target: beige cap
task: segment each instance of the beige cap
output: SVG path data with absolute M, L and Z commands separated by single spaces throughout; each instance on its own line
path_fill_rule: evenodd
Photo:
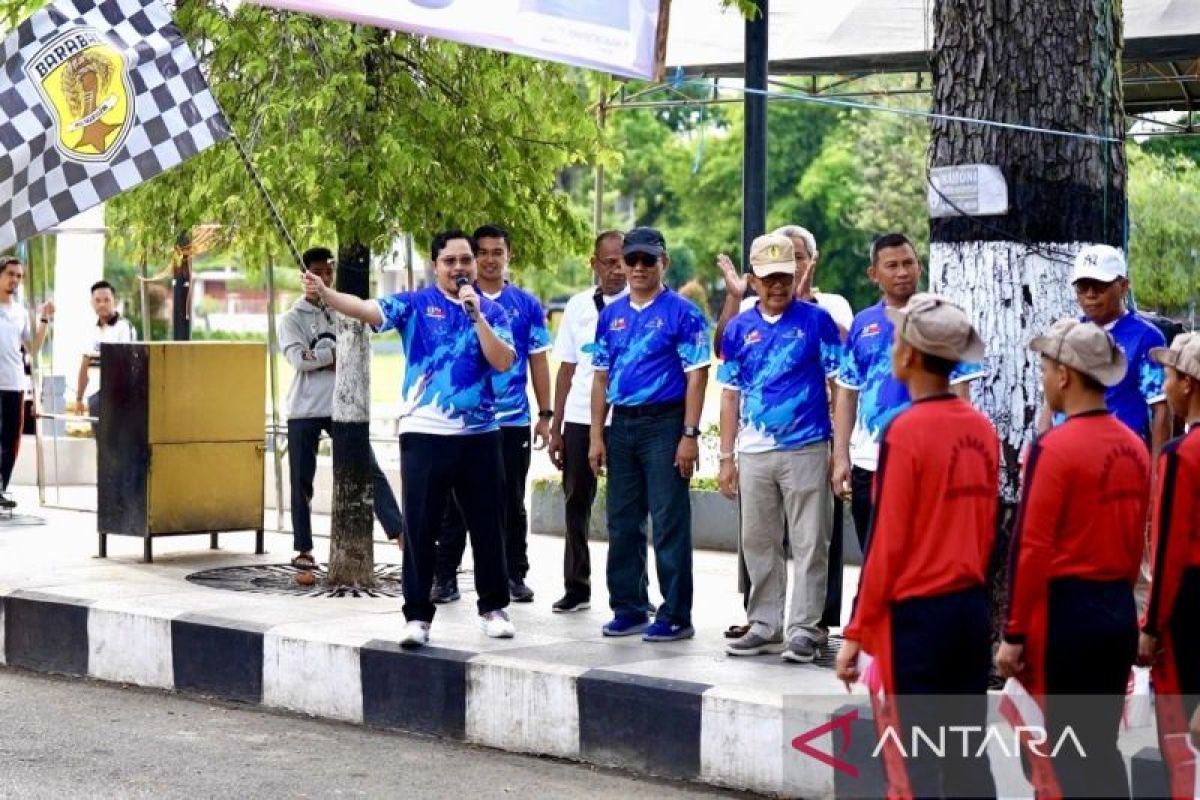
M 754 274 L 760 278 L 775 274 L 795 274 L 794 248 L 791 240 L 786 236 L 769 234 L 757 237 L 753 240 L 750 250 L 749 261 Z
M 912 296 L 904 309 L 887 308 L 886 313 L 895 326 L 901 338 L 920 352 L 952 361 L 964 362 L 979 362 L 985 357 L 985 346 L 964 311 L 958 306 L 940 296 L 928 293 L 919 293 Z
M 1045 334 L 1034 338 L 1029 345 L 1030 349 L 1093 378 L 1106 387 L 1116 386 L 1124 377 L 1127 370 L 1127 359 L 1109 333 L 1095 323 L 1066 318 L 1055 322 Z
M 1200 381 L 1200 332 L 1190 332 L 1176 336 L 1170 347 L 1159 347 L 1150 349 L 1150 355 L 1153 360 L 1165 366 L 1169 366 L 1195 379 Z

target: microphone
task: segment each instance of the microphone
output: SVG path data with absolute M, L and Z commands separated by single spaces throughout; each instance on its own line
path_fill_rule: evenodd
M 469 279 L 465 276 L 460 274 L 455 276 L 454 281 L 457 288 L 460 289 L 470 283 Z M 463 301 L 463 307 L 472 318 L 476 315 L 477 311 L 473 302 L 469 301 Z

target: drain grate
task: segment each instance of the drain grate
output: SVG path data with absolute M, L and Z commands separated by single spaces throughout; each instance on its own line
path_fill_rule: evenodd
M 189 582 L 217 589 L 265 594 L 285 595 L 311 597 L 396 598 L 402 597 L 401 578 L 401 564 L 376 564 L 374 572 L 376 585 L 369 588 L 355 587 L 330 587 L 326 585 L 327 570 L 323 564 L 316 569 L 306 571 L 312 573 L 317 580 L 314 584 L 305 586 L 296 582 L 297 575 L 305 571 L 287 564 L 272 565 L 253 565 L 217 568 L 194 573 L 186 577 Z

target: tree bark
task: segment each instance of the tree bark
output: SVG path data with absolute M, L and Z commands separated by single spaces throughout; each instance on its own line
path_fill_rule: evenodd
M 331 548 L 327 578 L 328 585 L 367 587 L 374 585 L 373 539 L 373 487 L 370 468 L 370 337 L 365 324 L 339 314 L 337 322 L 337 347 L 333 412 L 333 483 Z M 339 254 L 337 274 L 337 289 L 366 298 L 369 288 L 370 251 L 364 244 L 354 243 L 343 248 Z
M 1041 399 L 1039 361 L 1027 349 L 1027 341 L 1057 318 L 1079 314 L 1069 282 L 1073 254 L 1091 242 L 1123 246 L 1125 219 L 1125 158 L 1121 138 L 1124 128 L 1120 80 L 1121 0 L 939 0 L 934 10 L 933 109 L 936 113 L 1117 138 L 1108 142 L 942 120 L 932 122 L 930 165 L 998 164 L 1008 181 L 1010 210 L 1004 216 L 947 218 L 931 220 L 930 288 L 965 306 L 988 346 L 988 375 L 973 387 L 974 401 L 995 423 L 1002 441 L 1002 497 L 1008 503 L 1016 502 L 1022 449 L 1032 440 Z
M 931 127 L 930 166 L 989 164 L 1000 166 L 1009 186 L 1009 213 L 1002 216 L 931 219 L 930 287 L 966 308 L 988 348 L 988 375 L 974 383 L 972 400 L 995 424 L 1001 440 L 1001 510 L 989 579 L 993 613 L 993 638 L 999 638 L 1006 601 L 1006 564 L 1019 488 L 1022 454 L 1033 439 L 1042 401 L 1039 359 L 1027 349 L 1027 342 L 1057 319 L 1080 313 L 1069 280 L 1074 254 L 1091 242 L 1123 246 L 1125 213 L 1125 165 L 1123 144 L 935 119 Z M 1121 43 L 1121 0 L 939 0 L 934 10 L 933 109 L 935 113 L 1118 138 L 1124 129 L 1118 59 Z

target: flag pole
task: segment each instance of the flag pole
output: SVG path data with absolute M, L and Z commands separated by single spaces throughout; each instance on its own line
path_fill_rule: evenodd
M 252 180 L 267 208 L 278 231 L 282 237 L 298 267 L 303 271 L 304 267 L 301 255 L 277 208 L 236 132 L 229 125 L 230 139 L 234 144 L 245 168 Z

